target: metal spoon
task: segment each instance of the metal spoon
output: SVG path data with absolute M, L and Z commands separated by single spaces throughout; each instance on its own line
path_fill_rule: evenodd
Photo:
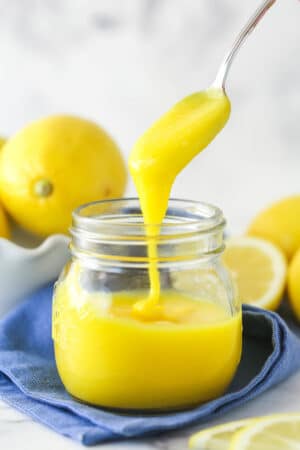
M 217 75 L 212 85 L 212 87 L 225 90 L 225 85 L 227 78 L 228 73 L 234 58 L 242 45 L 246 39 L 254 29 L 259 22 L 268 10 L 272 7 L 276 0 L 264 0 L 261 6 L 257 9 L 253 15 L 249 20 L 236 39 L 228 53 L 226 54 L 224 59 L 217 73 Z

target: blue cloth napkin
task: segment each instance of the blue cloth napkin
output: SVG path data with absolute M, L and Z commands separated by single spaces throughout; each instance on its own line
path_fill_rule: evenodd
M 227 393 L 215 400 L 186 411 L 162 414 L 120 414 L 82 404 L 71 398 L 65 390 L 58 375 L 55 364 L 51 336 L 51 320 L 52 286 L 48 285 L 31 296 L 16 309 L 7 315 L 0 323 L 0 398 L 12 406 L 61 434 L 78 441 L 85 445 L 93 445 L 106 441 L 144 436 L 163 431 L 178 428 L 190 423 L 205 421 L 223 413 L 253 398 L 290 375 L 300 367 L 300 342 L 278 315 L 251 307 L 245 307 L 243 313 L 243 353 L 241 363 L 234 380 Z

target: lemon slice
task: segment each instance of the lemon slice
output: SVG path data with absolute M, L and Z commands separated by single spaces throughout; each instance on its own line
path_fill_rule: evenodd
M 239 430 L 246 426 L 250 425 L 253 419 L 243 419 L 245 420 L 236 421 L 227 423 L 209 428 L 201 431 L 191 436 L 189 443 L 189 448 L 193 449 L 206 450 L 224 450 L 228 449 L 231 439 L 234 433 Z
M 287 271 L 287 265 L 285 257 L 282 251 L 272 243 L 264 239 L 245 236 L 231 239 L 227 241 L 223 259 L 224 263 L 231 272 L 238 289 L 240 299 L 243 303 L 252 304 L 270 310 L 275 310 L 279 305 L 284 290 Z
M 268 416 L 255 420 L 248 426 L 242 429 L 235 434 L 232 439 L 228 450 L 293 450 L 300 449 L 300 414 L 279 414 Z

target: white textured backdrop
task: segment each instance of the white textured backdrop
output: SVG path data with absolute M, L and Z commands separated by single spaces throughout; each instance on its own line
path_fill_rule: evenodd
M 29 121 L 48 114 L 66 112 L 73 113 L 94 119 L 108 129 L 118 142 L 126 156 L 137 136 L 155 119 L 181 97 L 208 86 L 226 49 L 242 25 L 258 4 L 256 0 L 0 0 L 0 134 L 9 135 Z M 300 2 L 296 0 L 277 0 L 277 4 L 268 14 L 242 50 L 230 73 L 228 91 L 233 107 L 232 117 L 227 127 L 211 146 L 194 161 L 180 176 L 173 190 L 173 196 L 211 201 L 222 207 L 233 231 L 242 231 L 251 216 L 264 205 L 281 196 L 300 191 Z M 128 187 L 128 194 L 135 192 L 131 183 Z

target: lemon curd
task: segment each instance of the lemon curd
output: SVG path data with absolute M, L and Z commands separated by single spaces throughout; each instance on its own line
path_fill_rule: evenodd
M 156 317 L 159 312 L 160 284 L 156 263 L 157 258 L 156 243 L 160 225 L 165 217 L 171 188 L 177 175 L 193 158 L 205 148 L 225 125 L 230 115 L 230 101 L 222 89 L 209 88 L 211 89 L 190 95 L 179 102 L 147 130 L 136 143 L 131 153 L 129 161 L 129 169 L 136 186 L 148 234 L 148 252 L 150 263 L 149 269 L 150 289 L 149 295 L 134 305 L 134 311 L 141 316 Z
M 120 200 L 84 205 L 73 214 L 72 245 L 73 260 L 60 279 L 55 290 L 53 310 L 53 338 L 58 371 L 67 390 L 76 398 L 91 404 L 114 408 L 151 410 L 176 409 L 192 406 L 216 397 L 226 389 L 233 377 L 241 356 L 241 312 L 229 279 L 219 257 L 223 249 L 222 233 L 224 221 L 221 211 L 209 205 L 191 202 L 169 201 L 171 187 L 177 175 L 216 135 L 223 128 L 230 114 L 230 103 L 223 91 L 211 89 L 188 97 L 177 104 L 146 132 L 137 142 L 130 155 L 129 166 L 139 195 L 140 207 L 132 200 Z M 168 204 L 172 206 L 165 219 Z
M 72 240 L 71 250 L 74 257 L 62 274 L 56 286 L 53 306 L 53 334 L 55 354 L 58 371 L 65 387 L 74 397 L 91 404 L 112 408 L 153 410 L 178 409 L 195 405 L 213 398 L 222 393 L 230 383 L 239 362 L 241 353 L 241 311 L 220 258 L 223 247 L 222 232 L 224 221 L 221 211 L 209 205 L 191 202 L 169 200 L 168 220 L 172 223 L 163 223 L 157 250 L 159 257 L 156 267 L 161 282 L 158 305 L 148 314 L 137 313 L 136 306 L 148 301 L 150 284 L 148 273 L 149 261 L 147 254 L 148 236 L 144 232 L 137 201 L 124 199 L 106 203 L 100 202 L 82 207 L 73 215 Z
M 147 292 L 121 292 L 114 294 L 96 293 L 88 293 L 75 286 L 73 268 L 56 290 L 53 323 L 53 336 L 55 343 L 55 354 L 58 370 L 65 387 L 74 396 L 91 404 L 117 408 L 134 409 L 157 409 L 180 408 L 193 405 L 215 397 L 223 392 L 232 378 L 240 358 L 241 346 L 241 318 L 239 313 L 234 316 L 217 304 L 171 291 L 161 291 L 160 302 L 164 313 L 159 320 L 143 322 L 132 314 L 132 307 L 141 298 L 146 296 Z

